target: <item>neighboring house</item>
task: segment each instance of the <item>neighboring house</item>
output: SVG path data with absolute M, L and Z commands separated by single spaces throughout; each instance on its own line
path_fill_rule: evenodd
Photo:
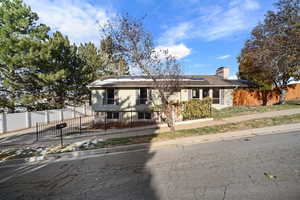
M 88 86 L 92 93 L 91 98 L 92 108 L 96 113 L 105 114 L 106 112 L 107 119 L 118 119 L 126 117 L 124 113 L 128 111 L 134 111 L 134 118 L 143 119 L 149 119 L 154 117 L 146 110 L 153 104 L 160 105 L 159 98 L 157 98 L 158 92 L 153 87 L 152 80 L 144 76 L 112 76 L 110 77 L 105 77 L 95 81 Z M 211 97 L 213 101 L 213 107 L 217 108 L 231 106 L 233 105 L 233 96 L 232 94 L 234 89 L 249 87 L 248 83 L 240 80 L 229 80 L 229 68 L 225 67 L 221 67 L 217 69 L 216 75 L 183 75 L 182 80 L 182 87 L 180 91 L 174 94 L 171 98 L 175 101 L 181 102 L 190 100 L 191 99 L 202 99 L 206 97 Z M 150 101 L 151 98 L 153 102 Z

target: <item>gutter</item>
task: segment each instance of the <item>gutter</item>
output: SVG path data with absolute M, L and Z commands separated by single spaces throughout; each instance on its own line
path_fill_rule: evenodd
M 188 85 L 190 86 L 186 86 L 180 87 L 183 89 L 192 88 L 190 87 L 195 88 L 205 88 L 222 87 L 241 87 L 246 88 L 249 86 L 235 85 Z M 109 86 L 86 86 L 90 89 L 97 88 L 132 88 L 132 89 L 144 87 L 151 88 L 155 88 L 152 86 L 141 85 L 137 86 L 127 86 L 117 85 L 113 86 L 111 85 Z

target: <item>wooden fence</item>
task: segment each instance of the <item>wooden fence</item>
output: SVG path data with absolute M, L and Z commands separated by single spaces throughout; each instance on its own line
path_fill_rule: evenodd
M 262 91 L 252 90 L 248 90 L 242 89 L 244 90 L 235 90 L 233 94 L 233 102 L 234 106 L 256 106 L 263 105 L 264 101 L 265 101 L 267 105 L 271 105 L 279 102 L 279 90 L 275 89 L 271 91 L 267 91 L 264 93 L 260 92 Z M 300 98 L 300 84 L 293 84 L 288 87 L 287 96 L 286 95 L 286 100 L 297 99 L 295 98 Z

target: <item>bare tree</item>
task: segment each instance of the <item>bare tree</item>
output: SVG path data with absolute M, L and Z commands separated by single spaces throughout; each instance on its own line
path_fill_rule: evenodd
M 143 25 L 142 20 L 134 19 L 127 15 L 119 17 L 116 21 L 109 21 L 105 26 L 101 28 L 101 31 L 105 37 L 109 37 L 112 39 L 112 43 L 115 53 L 122 55 L 126 60 L 132 71 L 137 71 L 152 80 L 154 89 L 158 90 L 158 97 L 161 101 L 160 108 L 165 120 L 173 133 L 175 130 L 175 111 L 176 109 L 172 101 L 171 96 L 180 90 L 181 67 L 177 62 L 175 58 L 168 53 L 168 51 L 156 50 L 153 41 L 151 34 L 145 30 Z

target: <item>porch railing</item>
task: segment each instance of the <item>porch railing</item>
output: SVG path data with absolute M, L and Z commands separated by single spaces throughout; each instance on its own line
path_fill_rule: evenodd
M 103 101 L 103 105 L 119 105 L 119 103 L 118 99 L 114 98 L 104 98 Z
M 149 99 L 147 98 L 137 98 L 136 101 L 136 105 L 140 105 L 147 104 L 149 103 Z

